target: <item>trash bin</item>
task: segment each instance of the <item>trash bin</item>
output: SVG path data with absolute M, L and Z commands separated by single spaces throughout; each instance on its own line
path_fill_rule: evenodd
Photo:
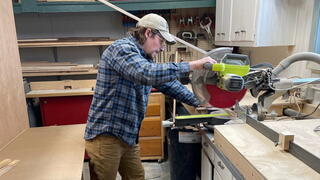
M 200 177 L 201 171 L 201 137 L 198 131 L 187 129 L 182 129 L 172 128 L 167 131 L 168 152 L 170 165 L 170 174 L 171 180 L 195 180 L 197 175 Z

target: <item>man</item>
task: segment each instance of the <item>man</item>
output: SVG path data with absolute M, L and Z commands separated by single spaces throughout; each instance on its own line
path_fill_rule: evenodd
M 158 15 L 154 14 L 148 14 L 139 21 L 136 28 L 129 32 L 130 36 L 116 41 L 105 50 L 100 61 L 95 92 L 89 113 L 88 120 L 85 132 L 86 146 L 86 150 L 90 158 L 94 171 L 97 175 L 98 179 L 104 180 L 108 179 L 115 180 L 118 170 L 123 180 L 144 180 L 144 171 L 140 159 L 140 153 L 138 141 L 141 122 L 144 117 L 151 88 L 154 87 L 165 94 L 185 103 L 194 106 L 199 106 L 199 103 L 195 96 L 178 81 L 176 79 L 193 70 L 202 69 L 204 63 L 215 63 L 215 61 L 209 57 L 190 62 L 156 64 L 152 59 L 160 52 L 164 50 L 166 41 L 169 43 L 175 43 L 174 39 L 169 33 L 168 25 L 165 19 Z

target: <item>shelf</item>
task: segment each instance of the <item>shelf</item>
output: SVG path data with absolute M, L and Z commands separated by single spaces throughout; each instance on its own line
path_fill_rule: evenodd
M 23 77 L 32 77 L 49 76 L 58 76 L 75 75 L 88 75 L 97 74 L 98 70 L 96 69 L 92 69 L 94 70 L 90 70 L 86 72 L 57 72 L 49 73 L 51 72 L 41 73 L 22 73 Z
M 61 42 L 24 42 L 19 42 L 18 44 L 19 48 L 28 48 L 45 47 L 65 47 L 82 46 L 107 46 L 113 43 L 115 41 L 109 40 L 111 41 L 79 41 Z
M 24 0 L 20 3 L 14 3 L 13 7 L 15 13 L 35 12 L 38 13 L 49 13 L 70 12 L 96 12 L 115 11 L 114 9 L 110 8 L 103 4 L 99 2 L 38 2 L 35 0 Z M 146 10 L 174 9 L 185 8 L 198 8 L 211 7 L 215 7 L 215 0 L 128 0 L 124 1 L 110 1 L 115 5 L 127 11 Z

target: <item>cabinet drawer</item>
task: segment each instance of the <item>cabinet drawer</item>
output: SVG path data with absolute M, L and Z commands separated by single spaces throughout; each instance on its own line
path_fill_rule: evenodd
M 146 116 L 160 116 L 161 112 L 160 108 L 160 104 L 148 104 L 146 112 Z
M 208 144 L 211 143 L 206 138 L 202 136 L 202 148 L 207 154 L 209 158 L 212 162 L 214 162 L 215 156 L 215 154 L 213 148 Z
M 160 104 L 163 100 L 164 102 L 164 95 L 161 93 L 151 93 L 149 97 L 148 103 L 151 104 Z
M 215 156 L 214 167 L 216 171 L 217 169 L 218 174 L 222 175 L 220 176 L 225 180 L 232 180 L 233 178 L 233 177 L 230 171 L 218 156 Z
M 161 136 L 161 127 L 162 129 L 161 123 L 160 116 L 156 116 L 154 117 L 146 117 L 142 122 L 142 123 L 139 136 Z
M 141 151 L 140 149 L 140 154 L 142 157 L 145 156 L 161 156 L 162 154 L 162 142 L 161 137 L 149 138 L 150 137 L 143 138 L 143 137 L 138 141 L 140 141 L 140 145 Z

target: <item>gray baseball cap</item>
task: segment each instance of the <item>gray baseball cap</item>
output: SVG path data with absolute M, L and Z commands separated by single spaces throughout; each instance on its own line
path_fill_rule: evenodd
M 152 28 L 158 30 L 164 39 L 168 42 L 172 44 L 176 43 L 175 39 L 174 38 L 169 32 L 169 27 L 167 21 L 162 17 L 156 14 L 151 13 L 144 16 L 140 19 L 136 25 L 138 28 L 138 26 L 143 27 L 147 27 Z

